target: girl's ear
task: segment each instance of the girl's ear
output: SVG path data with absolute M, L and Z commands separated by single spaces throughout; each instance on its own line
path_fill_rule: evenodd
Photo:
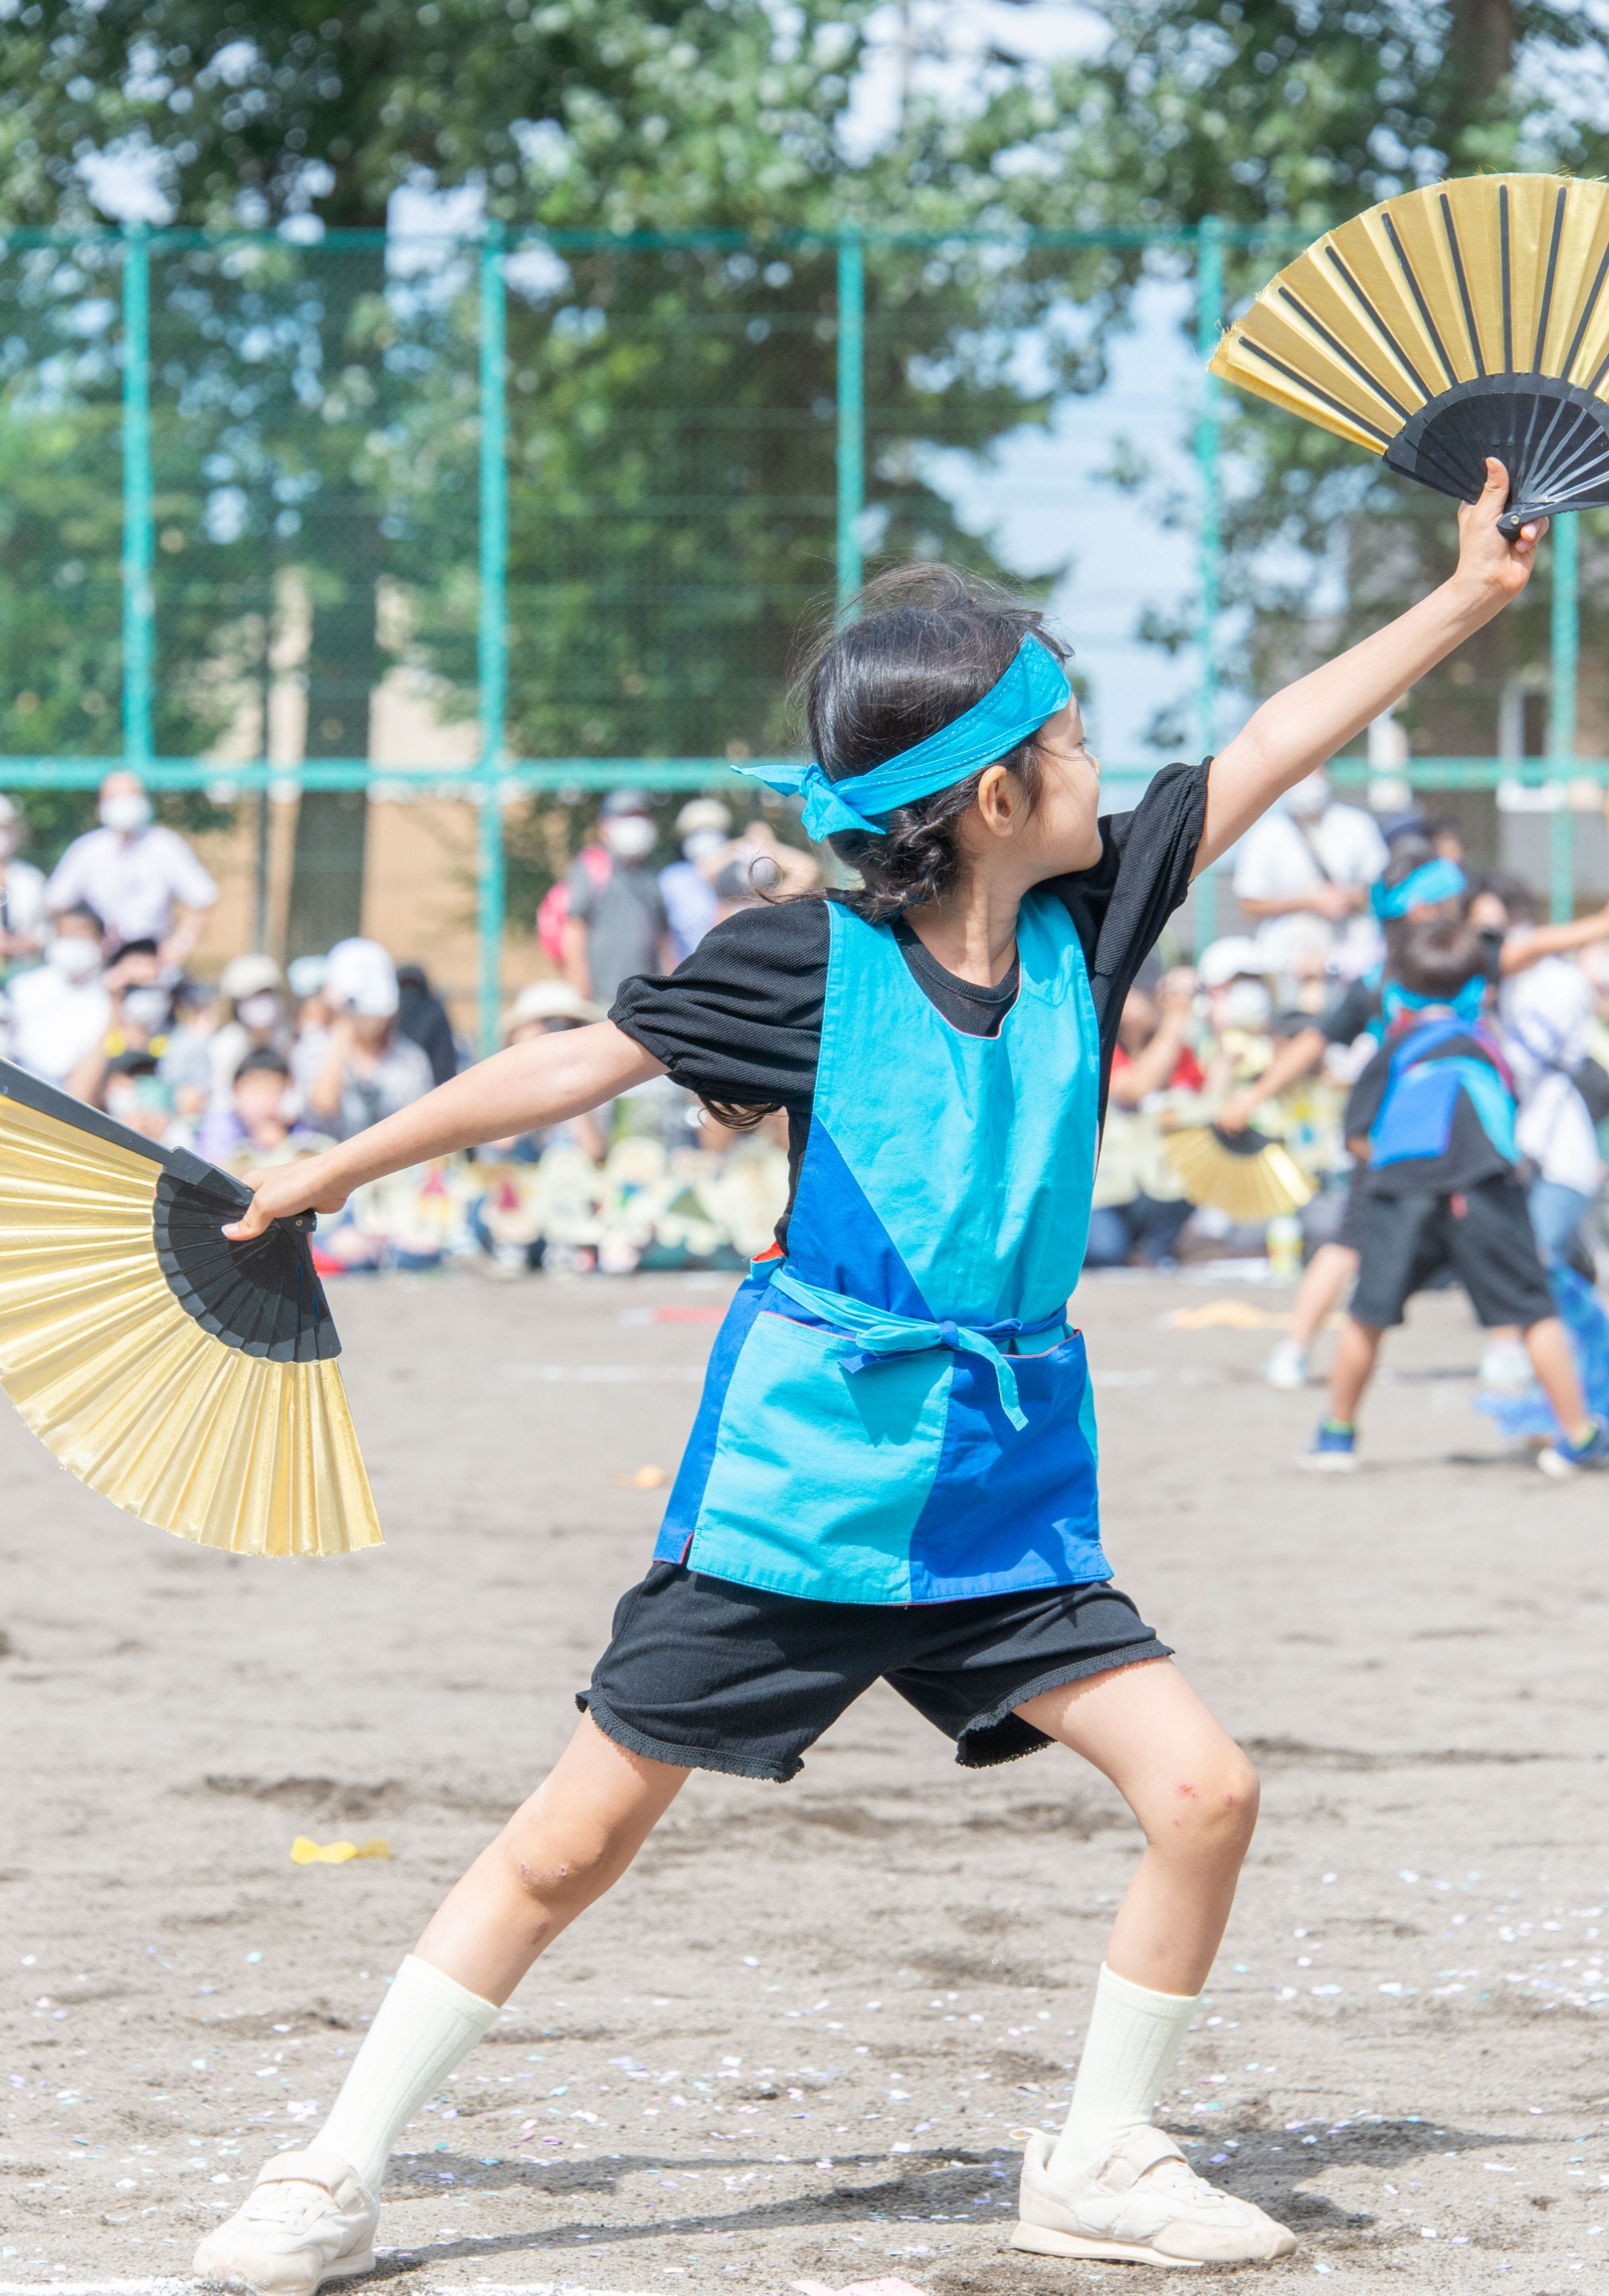
M 1011 776 L 1003 766 L 992 765 L 985 770 L 980 780 L 975 802 L 984 826 L 995 835 L 1008 834 L 1017 823 L 1021 792 L 1013 784 Z

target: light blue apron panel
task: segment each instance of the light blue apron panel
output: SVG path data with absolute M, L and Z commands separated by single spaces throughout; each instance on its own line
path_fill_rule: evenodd
M 956 1358 L 940 1465 L 909 1546 L 911 1601 L 953 1599 L 1047 1585 L 1101 1581 L 1113 1575 L 1100 1544 L 1095 1413 L 1083 1338 L 1076 1332 L 1054 1349 L 1012 1359 L 1027 1427 L 1019 1434 L 1006 1419 L 989 1369 L 964 1356 Z
M 723 1439 L 710 1470 L 689 1559 L 692 1567 L 751 1586 L 842 1602 L 902 1604 L 912 1600 L 910 1559 L 912 1533 L 928 1498 L 941 1449 L 953 1359 L 941 1349 L 891 1360 L 862 1376 L 849 1376 L 829 1354 L 841 1343 L 837 1333 L 762 1310 L 749 1332 L 726 1395 Z
M 1070 1295 L 1082 1263 L 1096 1158 L 1098 1108 L 1098 1032 L 1081 949 L 1066 908 L 1054 895 L 1030 893 L 1018 917 L 1021 992 L 996 1037 L 970 1037 L 950 1027 L 920 988 L 891 932 L 833 903 L 831 964 L 813 1119 L 833 1142 L 833 1160 L 806 1155 L 789 1232 L 789 1266 L 809 1283 L 901 1311 L 979 1324 L 1044 1313 Z M 843 1174 L 851 1179 L 922 1305 L 907 1305 L 869 1286 L 891 1279 L 885 1253 L 852 1258 L 860 1235 L 841 1233 Z

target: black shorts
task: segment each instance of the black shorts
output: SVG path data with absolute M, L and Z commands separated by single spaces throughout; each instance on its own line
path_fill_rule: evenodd
M 1046 1690 L 1116 1667 L 1172 1654 L 1141 1620 L 1131 1601 L 1105 1581 L 909 1606 L 834 1603 L 759 1590 L 661 1562 L 618 1604 L 611 1641 L 578 1705 L 627 1750 L 669 1763 L 782 1783 L 798 1775 L 805 1751 L 880 1677 L 954 1742 L 963 1767 L 985 1767 L 1016 1759 L 1052 1742 L 1011 1710 Z
M 1483 1180 L 1453 1196 L 1363 1194 L 1359 1233 L 1360 1267 L 1350 1310 L 1353 1318 L 1374 1328 L 1400 1324 L 1407 1300 L 1448 1267 L 1465 1288 L 1482 1326 L 1530 1326 L 1558 1312 L 1536 1245 L 1523 1187 L 1512 1177 L 1496 1177 Z

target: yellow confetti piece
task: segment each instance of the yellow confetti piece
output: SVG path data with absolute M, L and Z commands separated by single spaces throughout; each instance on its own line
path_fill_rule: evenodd
M 305 1835 L 299 1835 L 293 1841 L 290 1853 L 291 1861 L 303 1866 L 316 1862 L 338 1866 L 357 1859 L 379 1858 L 389 1859 L 392 1853 L 388 1841 L 376 1837 L 360 1845 L 342 1840 L 321 1846 Z
M 670 1479 L 667 1472 L 657 1464 L 648 1464 L 639 1468 L 630 1474 L 616 1474 L 610 1479 L 618 1488 L 644 1490 L 657 1489 L 666 1485 Z

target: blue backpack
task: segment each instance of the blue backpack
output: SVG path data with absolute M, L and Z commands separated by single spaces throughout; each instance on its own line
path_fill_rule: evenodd
M 1411 1026 L 1394 1047 L 1381 1106 L 1369 1133 L 1369 1168 L 1375 1169 L 1398 1162 L 1435 1158 L 1446 1153 L 1459 1094 L 1466 1093 L 1484 1131 L 1500 1157 L 1512 1165 L 1519 1161 L 1515 1138 L 1515 1101 L 1506 1066 L 1496 1040 L 1483 1028 L 1455 1014 Z M 1455 1040 L 1474 1038 L 1482 1048 L 1479 1056 L 1466 1053 L 1434 1057 L 1441 1047 Z

